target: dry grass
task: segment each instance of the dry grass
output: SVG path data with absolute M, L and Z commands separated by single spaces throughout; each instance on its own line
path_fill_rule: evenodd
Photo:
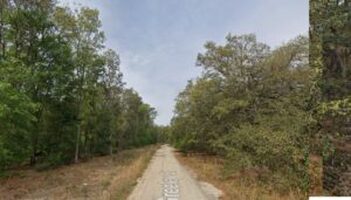
M 15 176 L 10 178 L 0 180 L 0 199 L 8 200 L 17 199 L 92 199 L 96 200 L 121 199 L 125 199 L 133 188 L 137 180 L 142 174 L 152 156 L 158 147 L 156 146 L 150 146 L 144 148 L 124 151 L 116 155 L 93 158 L 87 162 L 65 166 L 56 169 L 40 172 L 31 169 L 23 170 L 17 170 Z
M 245 174 L 239 173 L 229 178 L 224 178 L 223 173 L 222 174 L 224 164 L 223 160 L 213 156 L 195 155 L 197 154 L 186 156 L 182 154 L 178 153 L 177 156 L 178 160 L 184 165 L 188 167 L 192 172 L 196 171 L 196 174 L 200 180 L 208 182 L 212 184 L 224 192 L 223 200 L 291 200 L 297 200 L 306 199 L 307 197 L 297 191 L 291 191 L 287 194 L 283 195 L 276 191 L 274 189 L 272 186 L 265 186 L 257 184 L 255 180 L 255 174 L 249 172 Z
M 323 189 L 323 184 L 322 180 L 323 172 L 323 166 L 322 159 L 320 156 L 312 155 L 314 156 L 310 156 L 310 161 L 309 174 L 311 178 L 311 184 L 310 182 L 311 188 L 309 192 L 311 197 L 312 196 L 323 196 L 327 195 Z

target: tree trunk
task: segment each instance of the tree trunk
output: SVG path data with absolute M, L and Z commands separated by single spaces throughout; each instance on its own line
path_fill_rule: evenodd
M 80 130 L 81 128 L 80 121 L 77 129 L 77 134 L 76 143 L 75 147 L 76 145 L 75 153 L 75 157 L 74 162 L 77 163 L 78 163 L 79 159 L 79 152 L 80 136 Z
M 113 140 L 112 142 L 113 138 L 112 135 L 113 135 L 111 130 L 109 137 L 110 142 L 109 151 L 110 155 L 114 154 L 113 153 Z

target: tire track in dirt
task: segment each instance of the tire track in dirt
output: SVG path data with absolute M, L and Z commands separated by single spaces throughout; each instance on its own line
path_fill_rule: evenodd
M 186 169 L 178 163 L 173 153 L 173 148 L 167 145 L 163 145 L 155 154 L 144 174 L 139 180 L 137 185 L 134 189 L 128 200 L 141 200 L 139 199 L 148 200 L 215 200 L 219 198 L 211 191 L 206 190 L 206 188 L 202 187 L 200 183 L 194 179 Z

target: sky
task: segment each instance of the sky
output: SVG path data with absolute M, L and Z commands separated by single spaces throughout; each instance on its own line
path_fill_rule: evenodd
M 79 5 L 99 9 L 102 28 L 106 36 L 106 47 L 117 51 L 121 59 L 121 67 L 127 87 L 132 87 L 139 93 L 145 102 L 156 108 L 158 115 L 155 122 L 160 125 L 167 125 L 171 120 L 175 103 L 175 99 L 180 91 L 184 89 L 188 80 L 195 78 L 201 74 L 201 68 L 195 66 L 197 54 L 204 51 L 203 45 L 209 40 L 223 45 L 225 37 L 228 33 L 237 34 L 255 33 L 259 41 L 264 42 L 274 48 L 286 42 L 300 34 L 308 34 L 308 0 L 60 0 L 60 4 L 75 7 Z

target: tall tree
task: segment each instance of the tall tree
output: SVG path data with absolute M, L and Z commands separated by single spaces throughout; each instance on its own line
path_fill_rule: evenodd
M 351 6 L 350 1 L 332 0 L 310 0 L 310 22 L 311 54 L 310 58 L 311 64 L 318 73 L 315 79 L 315 87 L 313 95 L 315 96 L 315 109 L 314 116 L 316 120 L 315 127 L 317 133 L 316 136 L 323 152 L 324 162 L 324 188 L 333 194 L 338 195 L 350 195 L 351 193 L 347 190 L 343 189 L 348 183 L 343 179 L 349 179 L 350 170 L 346 167 L 350 161 L 348 158 L 351 153 L 348 149 L 351 144 L 350 138 L 351 104 L 351 84 L 351 72 L 350 68 L 351 64 L 351 30 L 350 26 L 351 20 L 351 16 L 350 12 Z
M 106 66 L 104 70 L 103 81 L 104 92 L 105 100 L 105 105 L 106 111 L 105 115 L 108 115 L 109 131 L 108 129 L 109 135 L 109 151 L 112 155 L 114 146 L 116 143 L 115 139 L 116 137 L 118 128 L 116 127 L 117 121 L 121 114 L 121 96 L 124 83 L 122 81 L 122 74 L 119 68 L 120 60 L 118 55 L 112 50 L 107 50 L 104 55 L 106 60 Z
M 0 129 L 0 170 L 31 160 L 31 164 L 43 167 L 68 163 L 72 161 L 78 161 L 80 157 L 88 157 L 98 154 L 111 154 L 119 149 L 148 144 L 156 141 L 153 120 L 155 116 L 155 110 L 143 102 L 140 96 L 134 91 L 124 88 L 121 70 L 119 69 L 120 59 L 116 52 L 104 49 L 104 34 L 101 30 L 101 24 L 97 10 L 84 7 L 74 11 L 65 7 L 58 7 L 55 0 L 26 1 L 8 0 L 0 0 Z
M 304 37 L 299 37 L 280 47 L 271 51 L 268 46 L 257 41 L 253 34 L 237 36 L 227 35 L 226 44 L 220 45 L 210 42 L 205 44 L 205 53 L 199 54 L 197 62 L 204 70 L 203 75 L 195 80 L 189 82 L 184 91 L 179 94 L 175 109 L 175 115 L 172 121 L 172 141 L 179 147 L 185 151 L 198 151 L 218 154 L 226 157 L 230 167 L 228 170 L 258 168 L 264 168 L 281 175 L 281 179 L 290 179 L 291 185 L 285 187 L 301 187 L 306 190 L 308 189 L 308 178 L 306 162 L 308 155 L 307 145 L 308 135 L 305 130 L 309 116 L 308 107 L 309 91 L 311 87 L 311 79 L 313 72 L 308 65 L 308 39 Z

